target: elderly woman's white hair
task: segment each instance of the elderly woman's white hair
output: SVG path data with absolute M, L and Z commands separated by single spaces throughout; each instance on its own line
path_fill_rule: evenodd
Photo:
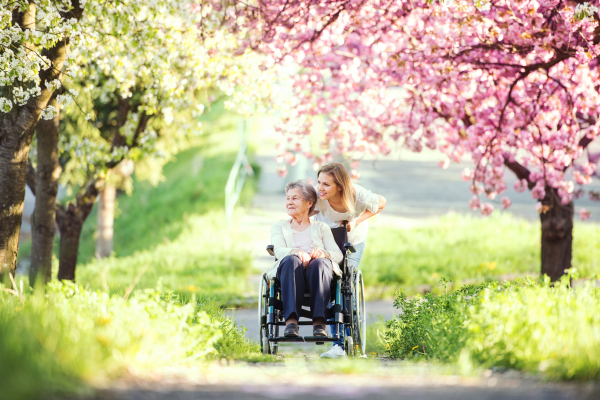
M 301 189 L 301 193 L 304 200 L 312 202 L 312 204 L 308 212 L 309 216 L 313 214 L 318 199 L 316 189 L 311 185 L 304 180 L 297 180 L 295 181 L 291 181 L 286 184 L 285 189 L 286 194 L 290 189 L 299 188 Z

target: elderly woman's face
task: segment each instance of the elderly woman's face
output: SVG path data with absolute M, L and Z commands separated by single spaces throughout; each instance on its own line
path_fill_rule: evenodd
M 300 217 L 307 213 L 312 205 L 312 202 L 304 200 L 301 189 L 299 188 L 292 188 L 287 191 L 286 198 L 286 206 L 288 215 L 292 216 L 296 216 Z

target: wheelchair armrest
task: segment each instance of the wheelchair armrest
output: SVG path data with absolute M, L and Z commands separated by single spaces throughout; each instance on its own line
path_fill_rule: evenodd
M 356 251 L 352 244 L 350 243 L 344 243 L 344 247 L 346 251 L 346 252 L 355 253 Z
M 268 245 L 266 249 L 269 254 L 269 255 L 274 256 L 275 256 L 274 249 L 274 245 Z

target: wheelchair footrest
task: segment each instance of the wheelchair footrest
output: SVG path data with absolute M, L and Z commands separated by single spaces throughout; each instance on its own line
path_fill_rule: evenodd
M 298 324 L 296 325 L 308 325 L 312 326 L 313 325 L 313 321 L 298 321 Z M 280 322 L 274 323 L 268 322 L 268 325 L 273 325 L 284 326 L 286 325 L 285 322 Z M 337 322 L 331 321 L 326 321 L 326 325 L 335 325 L 336 323 Z
M 339 336 L 329 337 L 302 336 L 296 337 L 290 337 L 280 336 L 282 337 L 270 338 L 269 341 L 272 342 L 331 342 L 340 340 Z

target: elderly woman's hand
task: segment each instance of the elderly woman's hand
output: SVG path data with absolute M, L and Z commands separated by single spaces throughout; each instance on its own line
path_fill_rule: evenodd
M 329 258 L 329 253 L 325 251 L 318 248 L 312 248 L 310 255 L 311 259 L 324 258 Z
M 304 268 L 307 268 L 308 265 L 311 260 L 311 256 L 303 250 L 297 249 L 296 254 L 300 259 L 302 262 Z

